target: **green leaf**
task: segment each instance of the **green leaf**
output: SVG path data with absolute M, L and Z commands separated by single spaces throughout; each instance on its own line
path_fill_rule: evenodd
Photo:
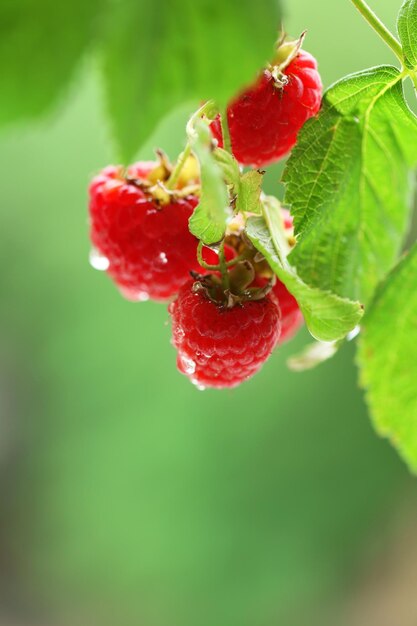
M 0 4 L 0 72 L 1 78 L 0 125 L 22 120 L 34 118 L 48 111 L 63 93 L 83 55 L 96 34 L 96 20 L 102 4 L 102 0 L 73 0 L 61 3 L 54 0 L 3 0 Z
M 378 283 L 390 269 L 398 256 L 409 222 L 410 170 L 417 162 L 417 120 L 408 108 L 404 98 L 400 73 L 395 67 L 383 66 L 352 75 L 338 82 L 326 92 L 322 110 L 318 117 L 308 122 L 300 134 L 298 143 L 288 163 L 284 176 L 286 184 L 286 203 L 291 203 L 298 243 L 290 259 L 301 277 L 310 284 L 362 302 L 368 303 Z
M 409 69 L 413 69 L 417 67 L 417 0 L 405 0 L 401 8 L 398 16 L 397 27 L 405 58 L 405 64 Z
M 211 148 L 211 134 L 205 122 L 200 120 L 195 123 L 192 144 L 192 148 L 199 161 L 201 174 L 201 196 L 200 201 L 189 221 L 190 231 L 206 245 L 217 243 L 223 238 L 228 220 L 231 216 L 228 189 L 221 169 L 216 161 Z
M 239 212 L 247 212 L 260 214 L 262 211 L 261 200 L 260 202 L 261 189 L 263 178 L 263 174 L 255 169 L 244 174 L 241 178 L 236 203 L 236 210 Z
M 265 216 L 253 216 L 247 222 L 246 232 L 253 244 L 264 256 L 275 273 L 297 300 L 310 332 L 315 339 L 323 341 L 334 341 L 344 338 L 349 331 L 356 327 L 362 316 L 361 304 L 341 298 L 334 294 L 311 287 L 301 280 L 294 269 L 290 265 L 285 256 L 284 238 L 281 234 L 281 228 L 279 212 L 265 203 Z
M 216 161 L 222 169 L 225 181 L 230 187 L 231 197 L 235 196 L 236 200 L 235 208 L 237 212 L 252 213 L 261 214 L 262 208 L 260 199 L 262 188 L 263 175 L 260 171 L 254 170 L 249 171 L 242 175 L 237 161 L 230 153 L 225 150 L 220 148 L 216 148 L 213 153 Z
M 141 2 L 137 0 L 113 0 L 110 6 L 103 50 L 105 87 L 114 134 L 124 160 L 130 159 L 143 141 L 149 136 L 159 119 L 173 108 L 184 101 L 214 99 L 223 105 L 243 85 L 251 81 L 271 57 L 280 21 L 278 0 L 263 0 L 255 3 L 251 0 L 221 0 L 160 0 L 156 2 Z
M 240 185 L 241 174 L 240 171 L 239 166 L 236 160 L 230 153 L 225 150 L 221 148 L 217 148 L 213 151 L 213 155 L 216 161 L 221 168 L 222 169 L 225 181 L 229 185 L 231 185 L 233 189 L 233 193 L 238 193 Z
M 366 396 L 376 429 L 383 436 L 388 437 L 413 470 L 417 473 L 417 285 L 417 244 L 410 254 L 403 259 L 387 278 L 377 293 L 371 308 L 365 317 L 359 347 L 358 361 L 361 368 L 360 380 L 366 391 Z

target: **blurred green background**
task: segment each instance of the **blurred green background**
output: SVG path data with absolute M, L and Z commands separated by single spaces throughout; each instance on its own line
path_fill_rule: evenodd
M 87 60 L 56 111 L 37 125 L 13 127 L 0 136 L 2 184 L 0 266 L 1 301 L 0 316 L 0 624 L 138 624 L 145 626 L 343 626 L 416 626 L 416 574 L 408 561 L 416 552 L 416 487 L 389 445 L 377 438 L 372 429 L 356 382 L 353 345 L 317 370 L 297 375 L 286 370 L 286 359 L 309 341 L 306 331 L 274 355 L 258 376 L 234 391 L 198 391 L 176 371 L 166 307 L 151 303 L 133 304 L 123 300 L 106 276 L 89 268 L 86 188 L 90 177 L 115 157 L 108 136 L 96 65 Z M 348 72 L 394 60 L 347 0 L 313 3 L 309 0 L 288 0 L 286 30 L 295 35 L 308 28 L 305 47 L 318 57 L 325 86 Z M 174 158 L 183 145 L 188 106 L 167 116 L 138 156 L 148 159 L 158 145 Z M 395 0 L 379 0 L 373 5 L 391 27 L 399 5 Z M 272 168 L 266 180 L 271 192 L 278 191 L 279 168 Z M 410 583 L 410 593 L 404 593 L 403 578 Z

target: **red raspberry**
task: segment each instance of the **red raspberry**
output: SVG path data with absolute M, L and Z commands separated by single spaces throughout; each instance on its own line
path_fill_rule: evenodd
M 269 295 L 260 300 L 244 302 L 232 308 L 222 308 L 207 298 L 203 291 L 193 292 L 193 281 L 188 281 L 181 289 L 176 300 L 169 306 L 173 327 L 173 343 L 178 351 L 177 364 L 178 370 L 188 376 L 194 384 L 202 388 L 209 387 L 221 388 L 237 386 L 257 372 L 272 352 L 280 336 L 281 329 L 279 308 L 273 296 Z
M 297 134 L 307 120 L 318 113 L 321 104 L 322 88 L 321 78 L 317 70 L 317 62 L 308 52 L 300 51 L 298 55 L 287 67 L 284 71 L 287 82 L 280 88 L 269 70 L 265 70 L 255 84 L 239 95 L 228 107 L 228 121 L 233 154 L 242 165 L 250 165 L 257 168 L 263 167 L 287 155 L 296 143 Z M 223 144 L 220 120 L 216 119 L 211 125 L 212 132 L 222 148 Z
M 212 248 L 207 247 L 203 246 L 202 252 L 202 256 L 205 263 L 212 266 L 219 264 L 219 256 L 217 251 Z M 236 256 L 236 251 L 230 246 L 226 244 L 224 247 L 225 259 L 228 262 L 233 260 Z M 205 270 L 201 267 L 200 273 L 205 274 Z
M 183 199 L 173 200 L 169 204 L 159 205 L 149 194 L 145 188 L 128 180 L 139 179 L 146 182 L 146 178 L 159 164 L 152 162 L 141 162 L 128 169 L 128 179 L 123 177 L 121 168 L 111 166 L 106 168 L 90 184 L 90 200 L 91 240 L 97 251 L 107 259 L 108 266 L 107 271 L 126 298 L 134 300 L 144 300 L 150 298 L 157 300 L 165 300 L 173 296 L 188 278 L 190 270 L 202 272 L 196 258 L 197 240 L 188 230 L 188 221 L 198 201 L 197 197 L 191 195 Z
M 281 312 L 281 334 L 279 340 L 279 345 L 293 338 L 302 325 L 303 325 L 304 319 L 296 300 L 281 281 L 278 280 L 272 289 L 273 294 L 276 296 Z

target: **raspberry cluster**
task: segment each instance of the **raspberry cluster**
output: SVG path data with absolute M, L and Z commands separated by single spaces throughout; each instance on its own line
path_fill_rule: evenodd
M 201 174 L 198 161 L 191 151 L 186 159 L 183 154 L 174 168 L 160 150 L 156 161 L 137 162 L 129 167 L 109 166 L 93 179 L 89 188 L 90 239 L 93 245 L 94 265 L 105 270 L 125 298 L 135 301 L 151 300 L 168 302 L 179 371 L 186 375 L 199 387 L 234 387 L 255 374 L 277 346 L 293 337 L 304 321 L 297 302 L 275 275 L 265 259 L 261 257 L 245 234 L 245 221 L 251 213 L 237 214 L 228 225 L 223 240 L 210 247 L 204 245 L 189 231 L 189 220 L 201 200 Z M 313 56 L 300 50 L 298 43 L 278 49 L 276 63 L 262 72 L 255 84 L 232 101 L 227 110 L 227 120 L 216 117 L 209 120 L 213 138 L 212 151 L 223 144 L 223 132 L 228 121 L 232 154 L 241 165 L 264 166 L 287 154 L 296 141 L 297 133 L 308 118 L 317 113 L 321 98 L 321 83 Z M 282 227 L 290 249 L 295 243 L 291 216 L 287 211 L 279 208 Z

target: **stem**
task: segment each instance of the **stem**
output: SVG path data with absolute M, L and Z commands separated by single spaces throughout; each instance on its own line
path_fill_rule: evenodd
M 173 189 L 178 181 L 179 177 L 187 159 L 191 152 L 191 146 L 189 142 L 188 142 L 183 152 L 179 156 L 177 160 L 176 164 L 169 178 L 166 183 L 165 187 L 169 190 Z
M 413 71 L 408 73 L 413 83 L 415 91 L 417 92 L 417 76 L 415 72 Z
M 205 262 L 203 257 L 202 252 L 204 245 L 200 239 L 197 249 L 197 258 L 200 265 L 205 269 L 212 271 L 221 271 L 221 267 L 219 263 L 219 265 L 210 265 Z M 246 259 L 246 255 L 247 254 L 243 253 L 235 257 L 229 261 L 224 263 L 223 267 L 228 268 L 233 266 L 242 261 Z
M 227 108 L 223 110 L 220 117 L 222 130 L 223 142 L 223 146 L 226 151 L 232 154 L 232 149 L 231 140 L 228 122 Z
M 193 140 L 196 134 L 194 127 L 196 121 L 206 114 L 213 115 L 217 114 L 217 108 L 214 101 L 207 101 L 192 115 L 187 124 L 186 130 L 188 141 L 184 150 L 179 156 L 175 166 L 170 176 L 165 185 L 166 189 L 171 190 L 175 188 L 182 170 L 187 160 L 191 153 Z
M 205 269 L 212 271 L 217 271 L 221 268 L 217 265 L 211 265 L 207 264 L 204 260 L 202 254 L 204 243 L 200 240 L 198 244 L 197 251 L 197 257 L 199 265 Z
M 225 255 L 224 246 L 225 244 L 224 239 L 220 245 L 219 254 L 219 261 L 220 269 L 222 277 L 223 289 L 225 291 L 229 290 L 230 286 L 226 260 Z
M 403 51 L 400 43 L 368 5 L 364 0 L 351 0 L 354 5 L 365 19 L 391 49 L 400 61 L 402 63 L 404 62 Z
M 190 118 L 186 126 L 186 132 L 190 141 L 195 135 L 195 131 L 194 126 L 197 120 L 201 118 L 203 115 L 207 115 L 210 119 L 214 119 L 218 112 L 217 106 L 213 100 L 209 100 L 202 105 Z

